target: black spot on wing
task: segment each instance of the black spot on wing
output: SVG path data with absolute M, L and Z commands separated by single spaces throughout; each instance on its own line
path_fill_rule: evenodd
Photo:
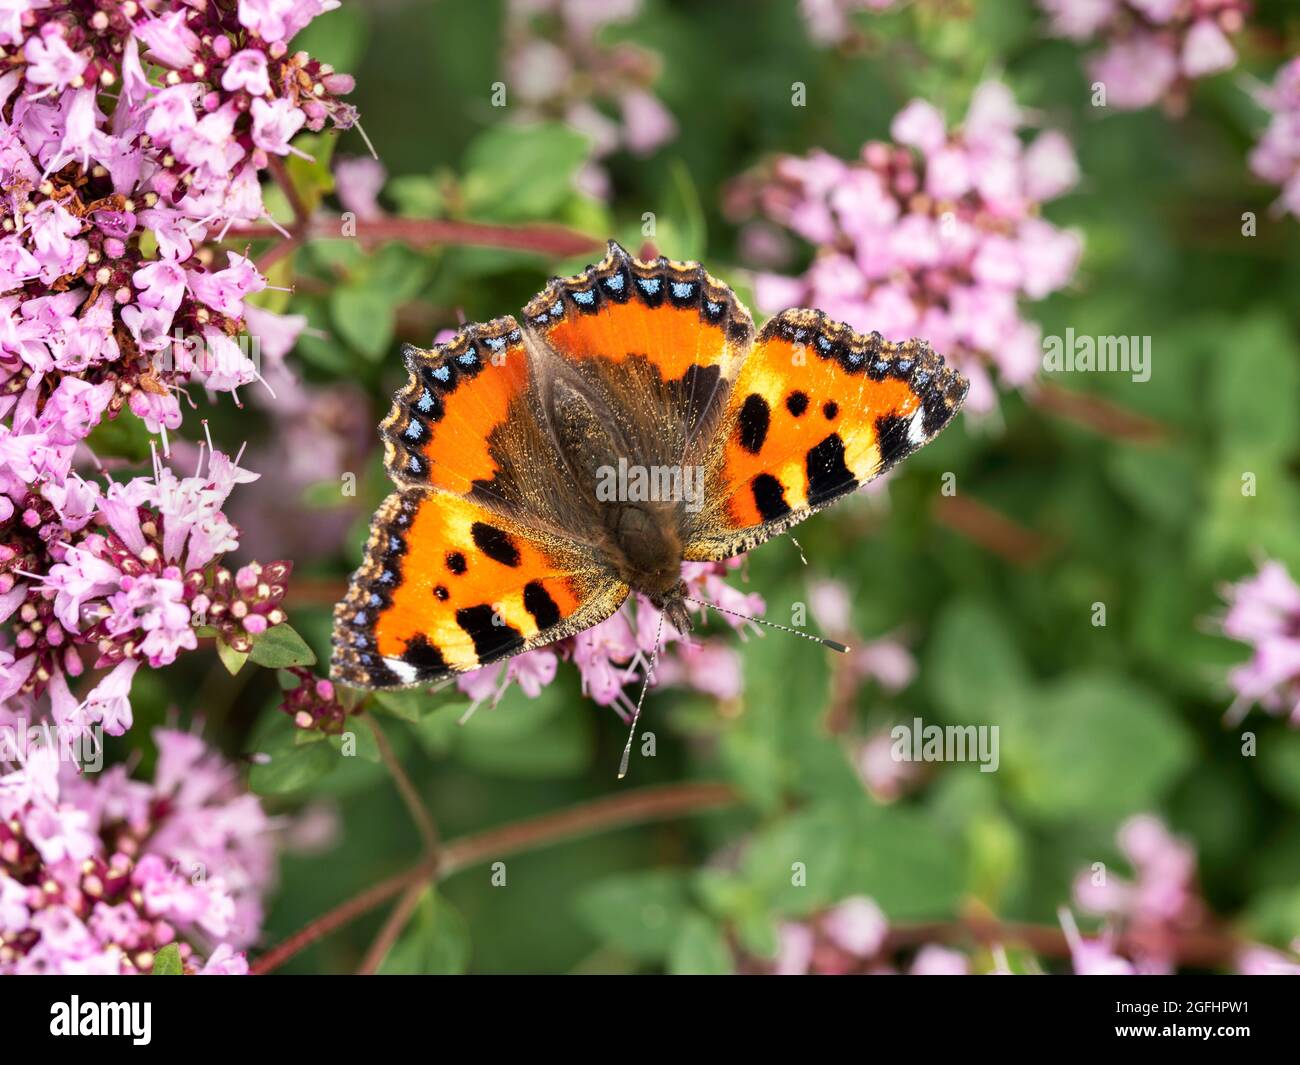
M 756 393 L 751 393 L 745 400 L 741 408 L 738 419 L 739 444 L 744 450 L 755 455 L 761 451 L 770 425 L 770 409 L 766 400 Z
M 756 507 L 765 521 L 775 520 L 791 512 L 791 507 L 785 502 L 783 486 L 777 478 L 767 473 L 761 473 L 752 478 L 751 489 Z
M 417 669 L 421 678 L 447 671 L 447 666 L 441 651 L 422 634 L 416 634 L 408 640 L 402 655 L 402 660 Z
M 475 522 L 471 527 L 471 534 L 475 544 L 485 555 L 503 565 L 514 567 L 520 564 L 520 554 L 514 540 L 503 530 L 483 522 Z
M 540 631 L 558 623 L 562 619 L 559 607 L 540 581 L 532 581 L 525 586 L 523 596 L 524 605 L 534 619 Z
M 806 458 L 806 469 L 808 480 L 808 502 L 810 506 L 816 506 L 846 492 L 858 484 L 845 462 L 844 443 L 838 434 L 832 434 L 808 451 Z
M 510 653 L 522 645 L 524 641 L 520 632 L 497 617 L 493 608 L 487 604 L 482 604 L 457 610 L 455 615 L 457 624 L 472 639 L 480 664 Z
M 456 575 L 461 575 L 465 573 L 467 569 L 467 563 L 464 555 L 458 551 L 451 551 L 446 554 L 445 559 L 446 568 L 452 573 Z
M 785 406 L 792 416 L 797 418 L 802 416 L 805 412 L 809 404 L 809 398 L 803 391 L 794 391 L 787 396 L 785 402 Z
M 823 406 L 823 415 L 828 421 L 833 420 L 837 417 L 839 410 L 838 405 L 834 400 L 829 400 Z

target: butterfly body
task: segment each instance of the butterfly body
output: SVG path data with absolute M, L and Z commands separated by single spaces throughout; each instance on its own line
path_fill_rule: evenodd
M 370 689 L 423 684 L 570 636 L 612 615 L 631 591 L 645 595 L 680 632 L 689 627 L 680 570 L 684 561 L 720 560 L 748 550 L 876 476 L 933 437 L 957 413 L 967 384 L 920 340 L 894 345 L 803 310 L 782 312 L 756 334 L 748 310 L 696 263 L 635 259 L 611 241 L 608 257 L 579 276 L 554 280 L 514 318 L 468 326 L 431 352 L 407 348 L 410 379 L 381 427 L 388 469 L 398 487 L 376 514 L 364 562 L 336 610 L 332 674 L 343 682 Z

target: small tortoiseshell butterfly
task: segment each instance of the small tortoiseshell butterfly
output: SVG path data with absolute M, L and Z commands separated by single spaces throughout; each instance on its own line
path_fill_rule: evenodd
M 612 241 L 604 261 L 575 277 L 554 280 L 524 308 L 522 322 L 510 316 L 467 326 L 432 351 L 404 348 L 410 379 L 381 426 L 387 469 L 398 487 L 374 517 L 364 561 L 335 611 L 331 676 L 348 685 L 374 689 L 427 684 L 564 638 L 610 617 L 632 591 L 643 593 L 682 632 L 690 630 L 680 572 L 683 561 L 723 560 L 756 546 L 879 475 L 933 438 L 958 412 L 969 385 L 921 340 L 889 344 L 877 333 L 863 336 L 813 310 L 786 310 L 756 334 L 748 309 L 697 263 L 637 260 Z M 645 491 L 647 482 L 679 491 Z

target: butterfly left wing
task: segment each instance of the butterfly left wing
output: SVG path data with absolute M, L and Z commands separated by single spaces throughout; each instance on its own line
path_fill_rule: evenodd
M 353 578 L 346 596 L 335 608 L 331 676 L 342 683 L 361 688 L 392 688 L 427 684 L 553 642 L 604 620 L 618 608 L 629 591 L 589 548 L 531 526 L 527 527 L 473 500 L 444 492 L 407 488 L 389 496 L 375 516 L 363 564 Z
M 788 310 L 772 318 L 759 334 L 738 375 L 706 462 L 704 507 L 698 514 L 685 514 L 685 559 L 699 561 L 724 559 L 754 547 L 891 468 L 934 437 L 958 413 L 969 384 L 923 341 L 890 344 L 875 333 L 864 336 L 814 310 Z

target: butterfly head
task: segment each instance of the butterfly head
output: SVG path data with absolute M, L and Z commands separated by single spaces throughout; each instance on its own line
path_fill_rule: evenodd
M 652 605 L 662 611 L 668 623 L 680 634 L 685 635 L 691 631 L 692 623 L 686 607 L 685 597 L 687 590 L 685 582 L 679 578 L 672 589 L 665 594 L 648 596 Z

